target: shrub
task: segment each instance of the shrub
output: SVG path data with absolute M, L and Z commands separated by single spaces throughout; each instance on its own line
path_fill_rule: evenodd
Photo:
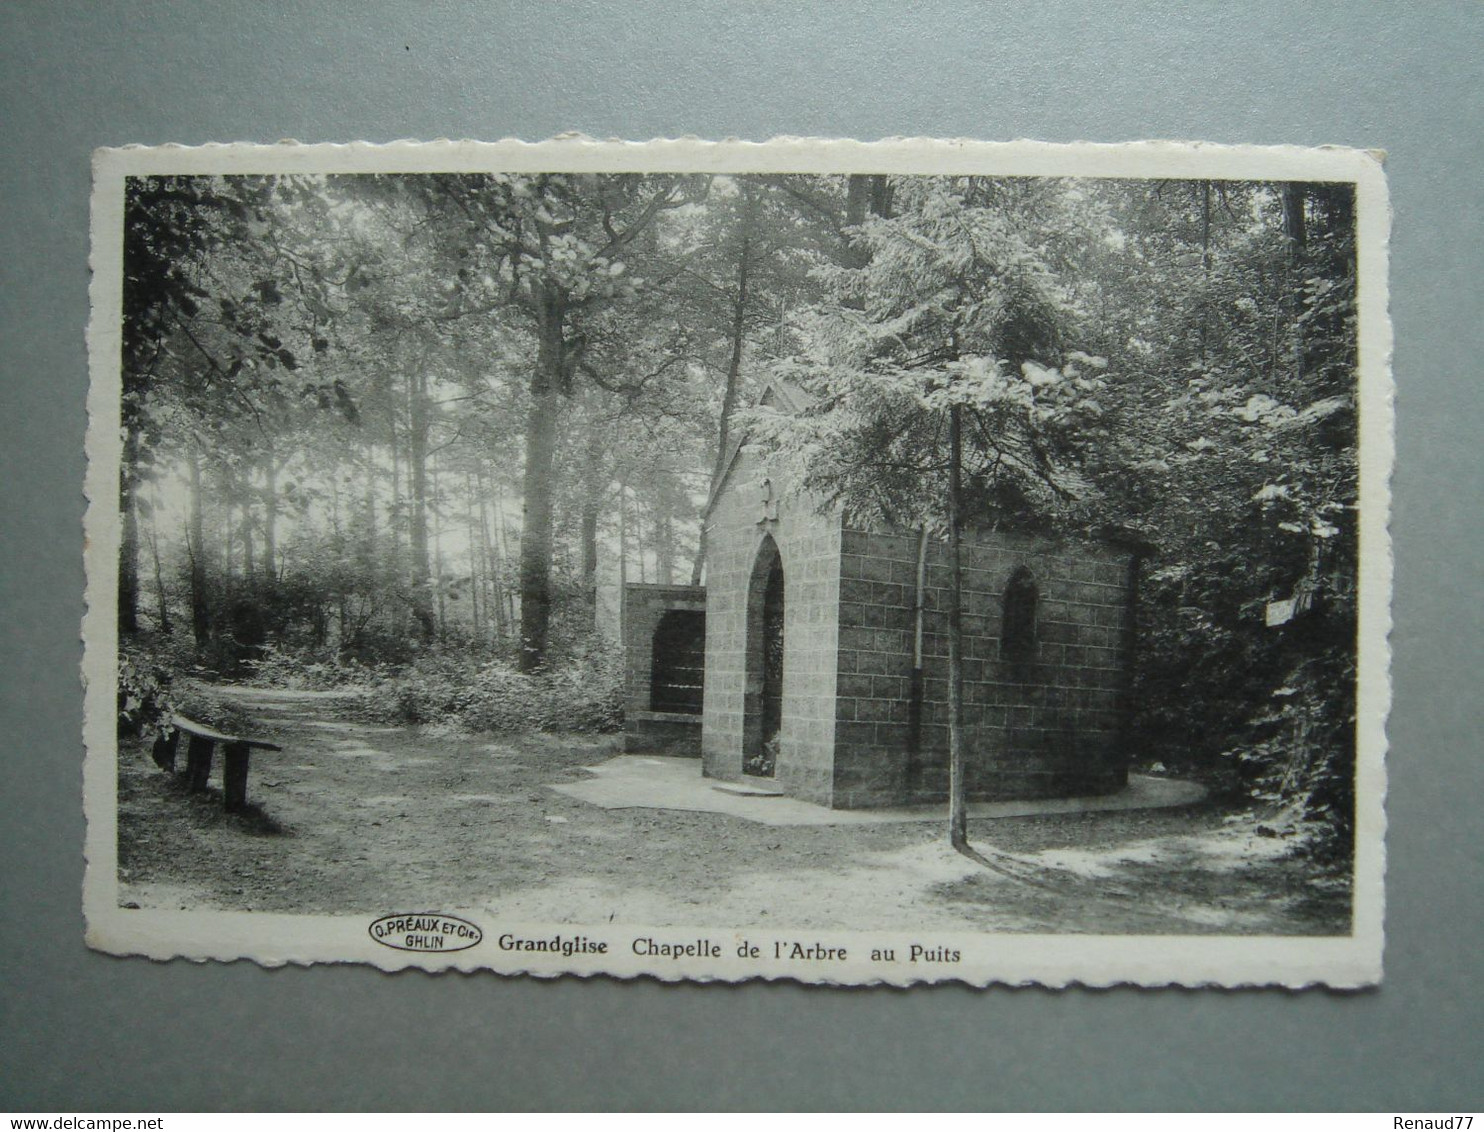
M 524 675 L 504 660 L 469 662 L 442 655 L 425 656 L 395 675 L 383 675 L 362 697 L 361 715 L 382 722 L 409 724 L 449 723 L 473 732 L 492 733 L 523 731 L 612 731 L 622 723 L 621 677 L 615 650 L 598 649 L 565 662 L 561 667 Z
M 327 690 L 370 682 L 380 673 L 380 666 L 362 664 L 355 659 L 340 659 L 332 648 L 308 648 L 297 651 L 269 644 L 263 647 L 261 657 L 248 663 L 251 681 L 257 685 L 298 690 Z
M 194 721 L 229 734 L 248 735 L 262 735 L 267 728 L 241 704 L 236 701 L 195 685 L 188 684 L 178 691 L 175 701 L 175 710 Z
M 152 738 L 169 725 L 169 716 L 176 709 L 173 668 L 168 664 L 168 659 L 149 637 L 142 636 L 134 639 L 121 639 L 119 646 L 117 677 L 117 730 L 120 738 Z
M 227 733 L 262 733 L 265 727 L 237 702 L 222 696 L 179 673 L 190 670 L 183 665 L 177 639 L 144 634 L 120 641 L 118 671 L 118 737 L 151 739 L 172 727 L 170 717 L 174 712 Z
M 453 722 L 466 701 L 473 670 L 469 663 L 446 655 L 436 654 L 423 657 L 401 669 L 384 669 L 374 678 L 370 687 L 362 696 L 361 716 L 380 722 L 403 724 Z
M 608 657 L 587 657 L 557 669 L 530 675 L 521 674 L 498 662 L 485 665 L 477 675 L 466 706 L 461 713 L 462 724 L 473 731 L 504 731 L 523 730 L 595 732 L 616 730 L 622 723 L 621 689 L 617 668 Z
M 1353 685 L 1353 669 L 1343 659 L 1326 658 L 1299 663 L 1287 673 L 1285 681 L 1270 696 L 1267 709 L 1254 717 L 1242 735 L 1242 744 L 1227 753 L 1235 759 L 1259 814 L 1272 829 L 1293 833 L 1316 858 L 1349 860 L 1353 841 L 1355 752 L 1353 703 L 1334 696 L 1333 687 Z M 1325 670 L 1341 668 L 1340 676 Z

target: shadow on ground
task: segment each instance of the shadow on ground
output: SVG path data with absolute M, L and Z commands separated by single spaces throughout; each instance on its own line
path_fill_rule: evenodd
M 605 808 L 568 795 L 619 752 L 615 737 L 532 735 L 478 737 L 357 723 L 335 716 L 336 695 L 235 688 L 230 691 L 264 719 L 286 750 L 252 761 L 249 813 L 226 815 L 218 797 L 185 795 L 138 745 L 121 747 L 119 773 L 119 902 L 147 907 L 368 914 L 429 907 L 566 923 L 753 924 L 784 928 L 1114 933 L 1340 934 L 1349 932 L 1349 887 L 1208 805 L 973 820 L 969 835 L 985 864 L 951 851 L 933 821 L 769 825 L 730 814 L 655 808 Z M 773 806 L 783 799 L 743 800 Z

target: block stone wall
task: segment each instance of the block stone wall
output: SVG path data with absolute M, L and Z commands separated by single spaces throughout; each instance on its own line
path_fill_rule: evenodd
M 664 613 L 671 610 L 706 611 L 706 590 L 700 586 L 629 583 L 624 588 L 622 611 L 625 687 L 625 724 L 624 747 L 628 751 L 695 756 L 700 753 L 701 715 L 651 711 L 651 685 L 655 631 Z
M 1023 535 L 966 534 L 963 549 L 965 715 L 970 798 L 986 800 L 1112 792 L 1125 785 L 1127 756 L 1124 727 L 1132 627 L 1132 550 L 1099 543 L 1052 542 Z M 918 544 L 916 537 L 845 529 L 841 532 L 836 742 L 832 804 L 844 808 L 944 799 L 947 791 L 947 644 L 948 548 L 936 539 L 927 544 L 922 711 L 914 750 L 911 710 Z M 1029 569 L 1039 591 L 1034 649 L 1022 659 L 1000 655 L 1003 589 L 1017 567 Z
M 706 578 L 707 632 L 702 751 L 705 775 L 731 781 L 743 777 L 745 715 L 748 701 L 747 630 L 748 604 L 754 569 L 766 537 L 776 542 L 783 567 L 785 656 L 782 687 L 782 722 L 776 772 L 777 785 L 789 794 L 824 805 L 833 805 L 837 660 L 836 644 L 840 590 L 840 525 L 837 519 L 817 515 L 805 501 L 781 500 L 782 492 L 765 490 L 765 470 L 753 455 L 744 450 L 735 460 L 724 489 L 708 515 Z

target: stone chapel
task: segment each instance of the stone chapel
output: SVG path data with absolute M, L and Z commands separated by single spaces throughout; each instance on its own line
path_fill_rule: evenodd
M 744 438 L 735 448 L 702 520 L 707 524 L 707 573 L 704 587 L 629 585 L 623 599 L 627 668 L 627 750 L 699 755 L 709 778 L 758 784 L 825 806 L 851 808 L 945 801 L 948 789 L 946 599 L 949 581 L 947 545 L 915 532 L 859 529 L 784 490 Z M 1112 793 L 1125 786 L 1130 753 L 1130 685 L 1140 547 L 1129 542 L 1059 539 L 966 529 L 962 541 L 966 752 L 970 800 L 1008 800 Z M 799 395 L 775 383 L 762 401 L 795 412 Z

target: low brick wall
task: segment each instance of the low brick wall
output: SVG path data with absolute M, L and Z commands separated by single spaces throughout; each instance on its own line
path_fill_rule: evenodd
M 622 613 L 625 686 L 625 724 L 624 745 L 625 751 L 698 757 L 701 749 L 702 714 L 654 711 L 652 679 L 656 631 L 666 613 L 677 610 L 704 615 L 706 608 L 706 590 L 700 586 L 629 583 L 624 588 Z

